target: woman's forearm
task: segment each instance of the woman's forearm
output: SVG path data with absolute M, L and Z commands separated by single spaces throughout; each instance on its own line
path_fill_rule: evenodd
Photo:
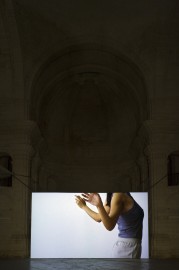
M 101 220 L 106 229 L 110 231 L 113 230 L 116 225 L 117 221 L 123 210 L 123 201 L 124 201 L 122 193 L 114 193 L 111 201 L 110 206 L 106 204 L 105 207 L 103 204 L 100 195 L 97 193 L 84 193 L 82 194 L 83 198 L 83 201 L 88 202 L 93 205 L 97 207 L 98 213 L 97 213 L 89 208 L 86 204 L 84 206 L 84 202 L 81 201 L 82 203 L 82 207 L 88 215 L 96 221 L 100 222 Z M 80 197 L 77 197 L 77 202 L 79 205 L 81 199 L 80 198 Z
M 93 220 L 95 220 L 97 222 L 101 222 L 101 219 L 99 213 L 97 213 L 91 209 L 86 205 L 82 208 Z
M 102 205 L 97 207 L 99 214 L 100 217 L 102 222 L 106 229 L 110 231 L 113 230 L 116 224 L 116 220 L 115 220 L 109 216 L 107 212 L 105 210 L 104 206 Z

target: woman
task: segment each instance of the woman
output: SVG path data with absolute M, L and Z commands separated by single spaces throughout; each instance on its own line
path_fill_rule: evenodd
M 118 238 L 113 248 L 113 253 L 115 258 L 141 258 L 141 247 L 143 224 L 144 212 L 143 210 L 129 193 L 107 193 L 106 203 L 103 205 L 101 197 L 98 193 L 83 193 L 82 196 L 76 196 L 76 202 L 78 206 L 82 209 L 93 219 L 98 222 L 102 222 L 106 229 L 110 231 L 113 230 L 117 223 L 119 232 L 118 234 Z M 92 205 L 96 206 L 97 212 L 94 211 L 86 205 L 86 201 Z

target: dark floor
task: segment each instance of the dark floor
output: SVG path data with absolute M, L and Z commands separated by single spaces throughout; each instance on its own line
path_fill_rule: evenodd
M 158 260 L 148 259 L 134 260 L 128 259 L 130 260 L 124 259 L 11 259 L 5 260 L 7 259 L 0 259 L 0 270 L 55 270 L 60 269 L 67 270 L 71 269 L 76 270 L 100 270 L 98 269 L 107 270 L 179 270 L 179 259 L 175 260 Z

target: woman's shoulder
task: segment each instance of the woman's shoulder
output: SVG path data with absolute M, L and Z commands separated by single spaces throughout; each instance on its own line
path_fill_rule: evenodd
M 122 197 L 127 193 L 117 192 L 112 194 L 115 196 Z
M 124 201 L 125 197 L 125 193 L 117 192 L 119 193 L 113 193 L 113 200 L 115 200 L 119 202 L 120 202 Z

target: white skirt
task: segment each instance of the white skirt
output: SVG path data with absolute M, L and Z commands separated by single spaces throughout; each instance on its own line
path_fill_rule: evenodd
M 113 257 L 116 258 L 132 258 L 139 259 L 141 256 L 141 249 L 142 251 L 141 244 L 141 240 L 133 238 L 121 238 L 119 236 L 113 247 Z

